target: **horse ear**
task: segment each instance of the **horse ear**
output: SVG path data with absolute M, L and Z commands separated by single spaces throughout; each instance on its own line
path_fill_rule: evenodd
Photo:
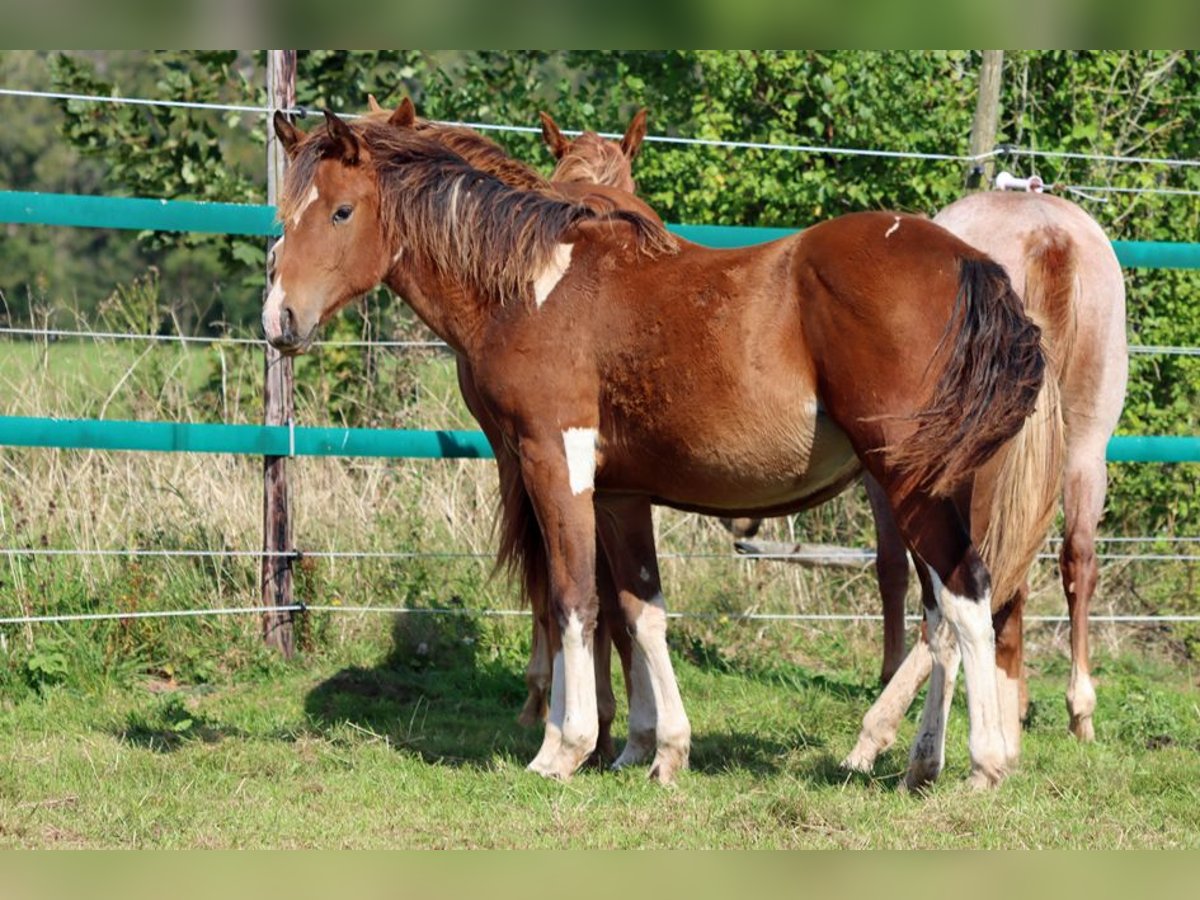
M 410 97 L 405 97 L 400 103 L 389 119 L 389 124 L 395 127 L 406 128 L 410 128 L 414 126 L 416 119 L 416 114 L 415 107 Z
M 339 144 L 341 153 L 341 161 L 347 165 L 357 165 L 359 158 L 359 143 L 349 126 L 341 119 L 329 110 L 324 110 L 329 135 Z
M 631 161 L 635 158 L 640 150 L 646 131 L 647 110 L 643 107 L 633 117 L 621 141 L 621 148 L 624 155 Z
M 543 111 L 538 113 L 541 123 L 543 139 L 551 151 L 556 160 L 561 159 L 569 149 L 569 142 L 549 114 Z
M 288 119 L 282 111 L 276 110 L 273 117 L 273 121 L 275 132 L 284 149 L 286 155 L 290 159 L 294 156 L 298 145 L 304 136 Z
M 383 107 L 378 102 L 374 95 L 369 93 L 367 98 L 368 102 L 369 112 L 375 114 L 384 112 Z

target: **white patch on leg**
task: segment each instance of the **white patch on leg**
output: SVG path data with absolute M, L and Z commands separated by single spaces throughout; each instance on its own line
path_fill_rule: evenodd
M 900 226 L 901 219 L 898 215 L 894 219 L 894 224 L 886 231 L 885 235 L 885 239 L 890 238 L 892 234 L 898 230 Z
M 960 653 L 954 629 L 935 609 L 926 612 L 929 646 L 932 662 L 925 704 L 919 728 L 911 750 L 906 785 L 910 788 L 917 788 L 935 781 L 944 767 L 946 726 L 960 660 Z
M 596 449 L 598 433 L 594 428 L 568 428 L 563 433 L 563 438 L 571 490 L 576 495 L 594 488 L 594 479 L 596 464 Z
M 943 616 L 949 621 L 957 635 L 966 684 L 969 719 L 969 746 L 972 770 L 971 783 L 980 787 L 998 784 L 1004 777 L 1007 758 L 999 706 L 995 656 L 995 644 L 989 595 L 977 600 L 956 595 L 945 587 L 932 567 L 930 573 L 936 597 Z
M 1070 730 L 1081 740 L 1087 742 L 1094 739 L 1094 727 L 1092 721 L 1096 703 L 1096 694 L 1090 674 L 1073 658 L 1066 698 L 1067 706 L 1071 721 Z
M 1002 728 L 1007 756 L 1006 761 L 1008 769 L 1013 769 L 1019 758 L 1021 737 L 1020 704 L 1020 679 L 1009 676 L 1007 672 L 997 669 L 998 687 L 998 698 Z
M 560 243 L 556 247 L 551 260 L 533 282 L 535 304 L 539 308 L 550 295 L 569 268 L 573 251 L 573 245 Z
M 640 578 L 643 582 L 648 583 L 651 581 L 651 575 L 647 567 L 643 566 L 640 570 L 639 575 Z
M 900 723 L 931 671 L 933 662 L 928 643 L 923 640 L 918 640 L 874 704 L 864 716 L 861 730 L 855 747 L 841 764 L 843 768 L 866 773 L 872 769 L 878 755 L 889 748 L 894 743 Z
M 565 716 L 565 674 L 562 650 L 554 654 L 549 705 L 545 725 L 543 742 L 538 752 L 527 768 L 548 777 L 553 777 L 557 775 L 556 763 L 562 753 L 562 728 Z
M 570 777 L 594 750 L 598 734 L 598 715 L 592 641 L 584 641 L 582 622 L 573 610 L 562 634 L 562 648 L 555 654 L 550 705 L 542 747 L 528 768 L 547 776 L 565 779 Z
M 629 674 L 629 697 L 628 736 L 622 752 L 612 765 L 614 771 L 643 762 L 655 749 L 658 714 L 650 669 L 647 657 L 636 642 L 632 648 Z
M 635 658 L 640 651 L 644 656 L 657 713 L 656 732 L 657 751 L 650 775 L 664 783 L 672 781 L 676 772 L 686 767 L 690 746 L 690 728 L 670 660 L 667 642 L 667 619 L 664 599 L 660 593 L 644 606 L 636 624 L 634 652 Z
M 298 226 L 304 213 L 319 197 L 319 191 L 314 184 L 302 204 L 297 208 L 291 217 L 290 222 L 293 227 Z

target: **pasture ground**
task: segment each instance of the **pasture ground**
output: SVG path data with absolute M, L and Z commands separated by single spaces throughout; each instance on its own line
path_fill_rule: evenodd
M 1200 733 L 1194 673 L 1132 657 L 1101 659 L 1097 743 L 1083 747 L 1065 734 L 1062 660 L 1035 661 L 1032 716 L 1020 769 L 997 792 L 975 793 L 966 788 L 965 715 L 960 693 L 949 734 L 947 771 L 934 789 L 919 797 L 896 790 L 915 718 L 907 721 L 899 747 L 882 757 L 874 777 L 846 776 L 835 763 L 853 743 L 860 715 L 873 696 L 875 657 L 849 654 L 822 668 L 782 661 L 806 649 L 795 633 L 755 641 L 756 651 L 707 655 L 701 635 L 681 633 L 674 657 L 694 728 L 692 766 L 670 790 L 647 782 L 644 769 L 617 774 L 585 770 L 568 783 L 548 783 L 523 771 L 539 740 L 512 720 L 523 691 L 519 663 L 481 643 L 452 662 L 417 668 L 400 657 L 412 625 L 399 620 L 389 638 L 385 633 L 346 645 L 341 653 L 286 664 L 258 651 L 250 634 L 243 650 L 253 663 L 204 685 L 148 677 L 131 686 L 53 687 L 0 708 L 0 847 L 304 848 L 529 847 L 689 848 L 1196 847 L 1200 844 Z

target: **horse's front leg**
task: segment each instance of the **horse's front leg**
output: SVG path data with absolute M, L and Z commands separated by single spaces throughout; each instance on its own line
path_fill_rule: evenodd
M 590 428 L 573 428 L 554 436 L 521 437 L 519 445 L 522 472 L 546 545 L 551 604 L 550 627 L 553 655 L 551 697 L 543 745 L 528 768 L 544 776 L 567 779 L 586 761 L 597 745 L 598 729 L 594 643 L 597 618 L 595 514 L 593 505 L 596 431 Z

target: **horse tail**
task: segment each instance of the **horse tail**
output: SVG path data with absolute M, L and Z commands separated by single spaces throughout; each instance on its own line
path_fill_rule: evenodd
M 518 465 L 513 459 L 511 465 L 500 465 L 500 541 L 493 575 L 503 569 L 519 578 L 521 585 L 521 605 L 530 604 L 535 619 L 530 659 L 526 672 L 527 698 L 518 717 L 519 723 L 529 727 L 545 716 L 549 687 L 544 657 L 549 648 L 540 645 L 549 609 L 548 560 L 540 526 Z
M 1001 450 L 995 462 L 999 466 L 991 497 L 986 529 L 979 545 L 982 558 L 991 576 L 994 601 L 1005 603 L 1020 589 L 1054 520 L 1061 489 L 1065 456 L 1065 440 L 1058 381 L 1055 377 L 1046 377 L 1038 396 L 1036 408 L 1013 439 Z
M 901 489 L 923 491 L 935 496 L 948 497 L 1020 430 L 1026 418 L 1033 412 L 1044 377 L 1045 359 L 1040 343 L 1040 329 L 1028 318 L 1002 267 L 986 257 L 960 257 L 958 292 L 952 313 L 933 359 L 941 355 L 945 361 L 928 403 L 913 415 L 915 430 L 887 452 L 887 463 L 895 470 Z M 957 333 L 949 335 L 957 323 Z
M 993 596 L 1003 603 L 1013 596 L 1024 580 L 1053 521 L 1061 489 L 1065 456 L 1065 437 L 1058 383 L 1065 361 L 1069 359 L 1076 331 L 1075 300 L 1077 286 L 1075 244 L 1066 232 L 1052 227 L 1037 230 L 1025 246 L 1025 309 L 1042 328 L 1043 350 L 1050 366 L 1037 402 L 1037 407 L 1015 438 L 1004 448 L 991 501 L 987 527 L 981 543 L 981 555 L 992 577 Z

